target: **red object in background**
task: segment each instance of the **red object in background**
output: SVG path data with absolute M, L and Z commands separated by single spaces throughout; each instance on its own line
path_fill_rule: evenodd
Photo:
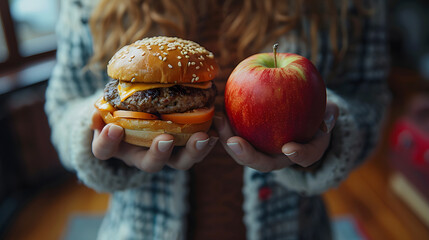
M 429 95 L 419 95 L 413 98 L 405 115 L 396 122 L 390 136 L 390 147 L 391 151 L 390 158 L 395 169 L 396 170 L 404 175 L 422 194 L 429 203 L 429 188 L 427 184 L 429 183 Z
M 406 118 L 404 118 L 396 122 L 391 138 L 392 142 L 393 152 L 399 152 L 406 153 L 409 157 L 410 162 L 417 167 L 422 171 L 426 172 L 429 178 L 429 134 L 424 132 L 416 126 L 413 122 Z
M 272 189 L 270 187 L 266 186 L 259 188 L 259 199 L 262 201 L 268 200 L 270 197 L 272 193 Z

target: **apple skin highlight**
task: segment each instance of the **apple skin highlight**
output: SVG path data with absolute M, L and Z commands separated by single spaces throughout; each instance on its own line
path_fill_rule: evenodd
M 299 55 L 287 53 L 277 53 L 277 68 L 274 67 L 274 57 L 272 53 L 262 53 L 251 56 L 239 63 L 230 76 L 225 86 L 225 109 L 231 124 L 237 135 L 243 137 L 259 150 L 269 153 L 281 153 L 281 149 L 284 144 L 292 141 L 302 143 L 310 141 L 316 133 L 323 121 L 326 105 L 326 89 L 323 79 L 313 64 L 307 59 Z

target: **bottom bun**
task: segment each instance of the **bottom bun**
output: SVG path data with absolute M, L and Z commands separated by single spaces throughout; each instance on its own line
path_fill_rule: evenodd
M 125 129 L 125 134 L 124 141 L 131 144 L 141 146 L 150 147 L 154 138 L 160 135 L 165 133 L 173 135 L 174 139 L 174 145 L 177 146 L 182 146 L 186 145 L 187 141 L 191 137 L 192 133 L 176 133 L 160 132 L 156 132 L 145 130 L 137 130 Z
M 112 113 L 105 111 L 100 111 L 100 114 L 106 124 L 112 123 L 123 127 L 125 131 L 124 141 L 131 144 L 146 147 L 150 147 L 153 139 L 160 135 L 165 133 L 174 136 L 174 146 L 184 146 L 192 135 L 197 132 L 207 132 L 212 124 L 212 120 L 203 123 L 193 124 L 180 124 L 169 121 L 157 120 L 153 120 L 133 119 L 113 117 Z

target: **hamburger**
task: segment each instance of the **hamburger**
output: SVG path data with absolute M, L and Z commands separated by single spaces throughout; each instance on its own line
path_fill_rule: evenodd
M 125 131 L 124 141 L 135 145 L 149 147 L 156 136 L 165 133 L 174 135 L 174 145 L 179 146 L 184 146 L 192 134 L 198 132 L 207 132 L 211 125 L 214 112 L 214 102 L 216 94 L 216 87 L 212 81 L 219 70 L 213 54 L 195 42 L 174 37 L 153 37 L 143 39 L 122 48 L 114 54 L 107 66 L 107 73 L 111 80 L 106 84 L 103 96 L 96 101 L 95 106 L 106 124 L 113 123 L 123 127 Z

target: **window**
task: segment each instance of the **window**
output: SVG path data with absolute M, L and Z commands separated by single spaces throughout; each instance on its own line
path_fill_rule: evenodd
M 55 29 L 55 24 L 58 17 L 58 0 L 9 0 L 11 15 L 14 23 L 16 35 L 17 35 L 18 47 L 20 55 L 24 57 L 54 50 L 56 47 L 56 40 L 54 31 Z
M 0 0 L 0 17 L 2 29 L 0 27 L 0 73 L 19 68 L 27 64 L 40 62 L 41 59 L 46 59 L 47 56 L 54 57 L 54 52 L 56 48 L 55 25 L 57 21 L 59 10 L 59 0 Z

